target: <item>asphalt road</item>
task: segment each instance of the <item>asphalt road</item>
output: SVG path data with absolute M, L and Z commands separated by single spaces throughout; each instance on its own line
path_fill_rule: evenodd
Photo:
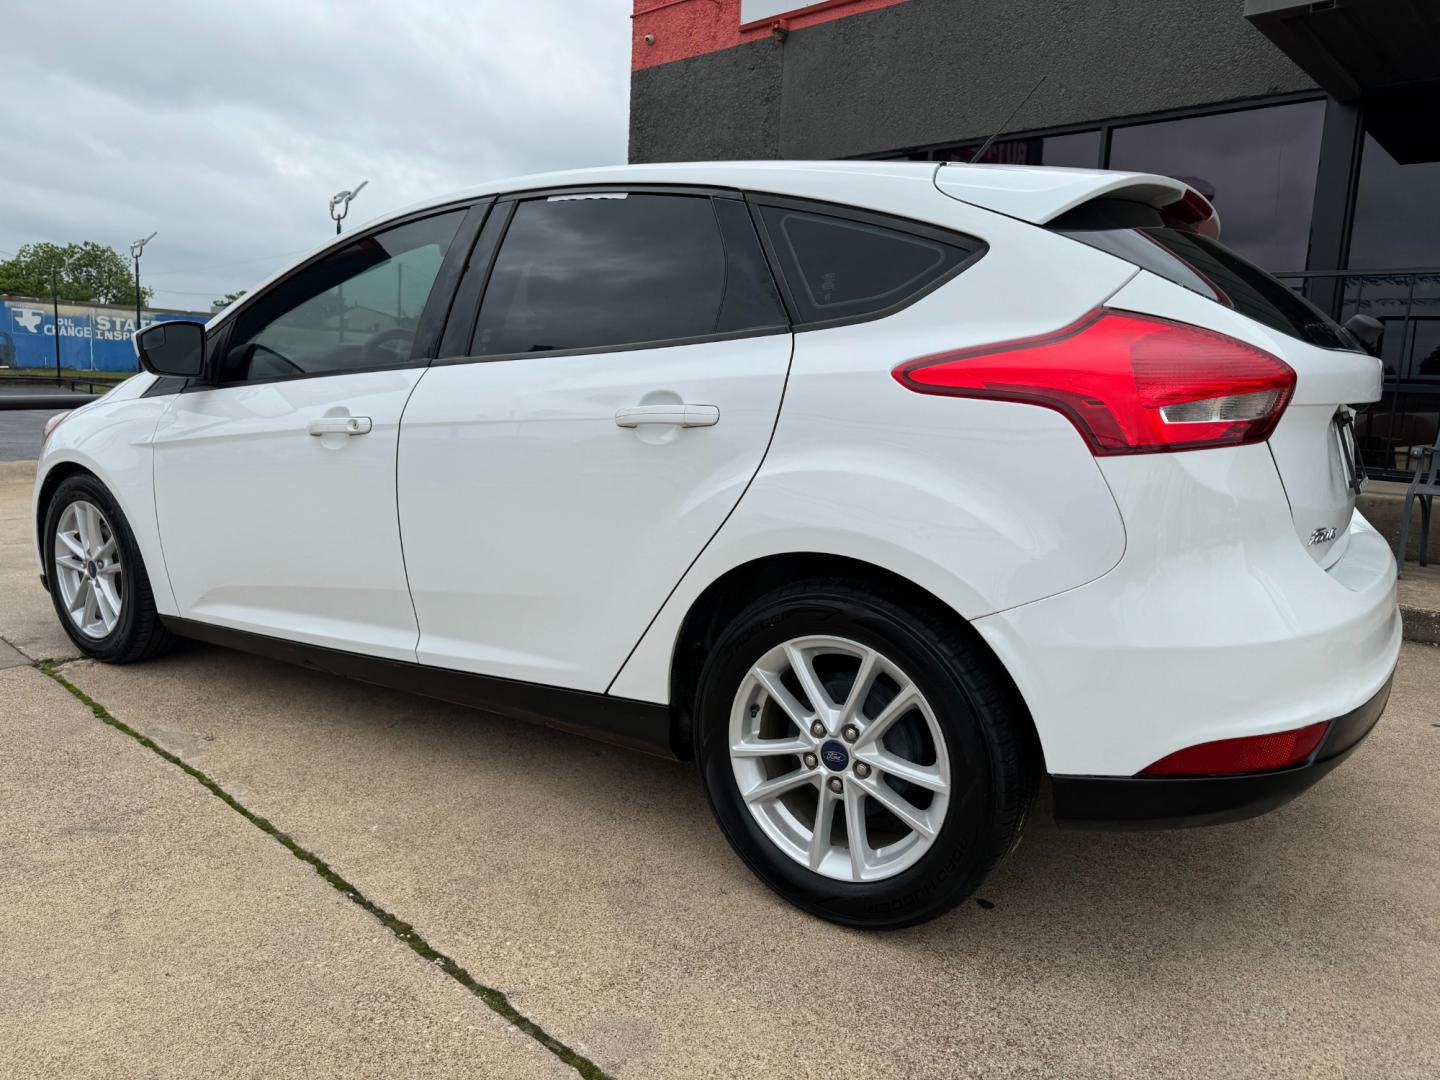
M 1266 817 L 1235 825 L 1171 833 L 1059 833 L 1039 809 L 1021 845 L 970 904 L 927 926 L 880 936 L 839 929 L 796 912 L 762 888 L 723 843 L 689 767 L 200 645 L 130 668 L 77 661 L 35 579 L 29 540 L 29 466 L 0 465 L 0 635 L 23 651 L 0 681 L 1 901 L 9 929 L 0 942 L 0 1075 L 446 1075 L 468 1060 L 476 1076 L 578 1075 L 529 1031 L 515 1027 L 453 976 L 458 970 L 567 1048 L 615 1077 L 1436 1077 L 1440 1067 L 1440 649 L 1406 644 L 1389 711 L 1367 743 L 1309 794 Z M 56 658 L 56 673 L 99 707 L 102 717 L 26 659 Z M 406 932 L 443 957 L 405 947 Z M 105 716 L 154 742 L 149 750 Z M 329 880 L 295 853 L 324 861 Z
M 0 411 L 0 461 L 12 461 L 33 460 L 38 456 L 45 421 L 59 410 L 51 408 L 40 410 Z M 11 385 L 0 379 L 0 396 L 13 396 L 39 394 L 53 395 L 58 392 L 56 386 L 26 385 Z

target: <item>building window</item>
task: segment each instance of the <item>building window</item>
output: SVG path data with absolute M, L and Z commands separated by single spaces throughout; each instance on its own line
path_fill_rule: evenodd
M 1369 134 L 1363 147 L 1351 239 L 1349 265 L 1352 269 L 1395 269 L 1432 267 L 1440 262 L 1440 167 L 1440 162 L 1401 165 Z
M 1219 213 L 1224 243 L 1270 271 L 1297 271 L 1305 267 L 1318 167 L 1324 108 L 1323 101 L 1310 101 L 1114 128 L 1109 168 L 1157 173 L 1186 181 L 1211 199 Z
M 979 161 L 990 164 L 1038 165 L 1095 168 L 1100 166 L 1101 137 L 1098 129 L 1070 134 L 1003 140 L 996 140 Z M 969 162 L 980 148 L 983 142 L 975 142 L 944 148 L 935 152 L 935 159 L 945 161 Z

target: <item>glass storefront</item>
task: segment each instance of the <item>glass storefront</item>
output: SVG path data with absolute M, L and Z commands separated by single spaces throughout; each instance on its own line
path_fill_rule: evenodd
M 1099 130 L 1020 139 L 998 140 L 989 146 L 980 163 L 1032 165 L 1096 168 L 1100 166 L 1102 140 Z M 934 154 L 935 160 L 969 162 L 983 144 L 977 142 L 938 150 Z
M 1322 100 L 1312 100 L 1112 127 L 1109 162 L 1102 161 L 1103 133 L 1097 130 L 997 140 L 984 152 L 981 163 L 1106 168 L 1152 172 L 1183 179 L 1211 198 L 1220 213 L 1226 243 L 1271 272 L 1305 269 L 1325 107 Z M 929 151 L 912 151 L 893 155 L 900 159 L 969 162 L 981 146 L 979 140 Z
M 1309 101 L 1114 128 L 1109 168 L 1158 173 L 1184 180 L 1211 199 L 1219 212 L 1225 244 L 1270 271 L 1300 270 L 1306 266 L 1313 201 L 1317 182 L 1324 102 Z
M 1403 273 L 1408 270 L 1440 268 L 1440 161 L 1401 165 L 1372 135 L 1365 135 L 1355 196 L 1348 265 L 1355 271 L 1384 271 L 1348 279 L 1346 307 L 1379 318 L 1385 329 L 1381 350 L 1386 386 L 1385 397 L 1366 412 L 1373 429 L 1367 462 L 1398 477 L 1412 472 L 1424 447 L 1433 446 L 1440 430 L 1440 275 Z
M 1349 269 L 1440 268 L 1440 162 L 1401 165 L 1369 134 L 1363 146 L 1351 237 Z

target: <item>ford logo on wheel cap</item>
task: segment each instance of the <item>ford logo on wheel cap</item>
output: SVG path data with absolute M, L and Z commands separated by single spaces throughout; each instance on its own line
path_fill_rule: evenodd
M 834 771 L 842 771 L 847 768 L 850 758 L 848 750 L 839 741 L 831 740 L 823 744 L 820 751 L 820 757 L 826 767 Z

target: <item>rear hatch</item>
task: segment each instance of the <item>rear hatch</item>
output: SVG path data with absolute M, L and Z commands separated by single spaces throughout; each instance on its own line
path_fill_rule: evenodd
M 1298 539 L 1317 563 L 1326 568 L 1343 555 L 1357 494 L 1364 480 L 1352 424 L 1355 410 L 1381 397 L 1381 366 L 1342 328 L 1288 287 L 1218 243 L 1218 220 L 1195 221 L 1193 192 L 1183 215 L 1128 200 L 1102 198 L 1077 206 L 1049 222 L 1047 227 L 1110 253 L 1277 332 L 1269 335 L 1269 348 L 1296 372 L 1295 393 L 1268 442 L 1288 498 Z

